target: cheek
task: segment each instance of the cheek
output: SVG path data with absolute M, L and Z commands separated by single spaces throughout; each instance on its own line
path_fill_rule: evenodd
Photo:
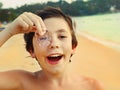
M 34 52 L 36 56 L 36 57 L 40 57 L 46 53 L 45 50 L 46 52 L 45 47 L 44 48 L 38 44 L 38 43 L 34 37 L 33 42 Z
M 64 50 L 67 54 L 71 54 L 72 50 L 72 42 L 70 38 L 69 40 L 68 40 L 63 44 L 62 45 L 64 49 Z

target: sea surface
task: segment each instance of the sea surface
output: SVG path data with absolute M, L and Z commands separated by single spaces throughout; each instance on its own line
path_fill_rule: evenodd
M 97 15 L 89 16 L 77 17 L 73 17 L 73 19 L 76 23 L 77 25 L 77 33 L 82 33 L 80 32 L 88 34 L 95 37 L 103 39 L 107 41 L 113 42 L 119 44 L 120 44 L 120 13 L 113 13 L 115 14 L 111 14 Z

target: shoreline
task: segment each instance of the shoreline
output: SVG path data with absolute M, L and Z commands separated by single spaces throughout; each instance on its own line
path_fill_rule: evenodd
M 77 34 L 81 36 L 82 36 L 88 39 L 103 45 L 113 49 L 119 52 L 120 52 L 120 44 L 113 41 L 108 41 L 104 39 L 99 38 L 99 37 L 88 34 L 84 32 L 80 32 L 80 33 Z

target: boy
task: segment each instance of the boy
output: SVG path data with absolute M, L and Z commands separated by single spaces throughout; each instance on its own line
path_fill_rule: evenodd
M 77 42 L 76 37 L 74 31 L 74 26 L 72 21 L 70 17 L 64 14 L 61 10 L 54 8 L 49 7 L 40 11 L 39 11 L 35 14 L 28 12 L 23 13 L 10 24 L 9 24 L 7 28 L 0 33 L 0 47 L 5 42 L 12 36 L 19 33 L 25 33 L 24 37 L 26 44 L 26 48 L 30 55 L 37 60 L 42 69 L 43 70 L 39 71 L 33 73 L 25 71 L 19 71 L 21 70 L 2 72 L 0 74 L 0 90 L 102 90 L 101 86 L 100 85 L 96 80 L 78 75 L 76 75 L 69 70 L 69 67 L 70 59 L 74 52 L 77 45 Z

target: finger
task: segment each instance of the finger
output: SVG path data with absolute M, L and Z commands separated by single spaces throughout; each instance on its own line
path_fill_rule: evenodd
M 33 22 L 36 27 L 36 29 L 37 29 L 39 34 L 42 35 L 43 35 L 42 30 L 41 24 L 37 18 L 35 17 L 36 16 L 31 13 L 26 13 L 26 16 Z
M 31 20 L 24 14 L 21 16 L 24 21 L 29 25 L 28 31 L 26 32 L 35 32 L 36 30 L 36 28 Z M 26 13 L 26 12 L 25 11 L 25 13 Z
M 32 26 L 31 29 L 32 27 L 31 32 L 36 32 L 37 30 L 36 26 Z
M 46 27 L 41 17 L 40 17 L 36 15 L 36 17 L 39 21 L 41 24 L 42 30 L 45 34 L 46 31 Z
M 42 19 L 42 18 L 35 14 L 31 13 L 29 13 L 36 17 L 39 22 L 41 26 L 42 33 L 43 35 L 46 31 L 46 27 Z
M 29 27 L 29 26 L 25 21 L 21 19 L 19 23 L 22 27 L 21 28 L 23 29 L 20 29 L 20 33 L 26 33 Z
M 32 21 L 24 14 L 21 15 L 22 18 L 28 25 L 33 26 L 34 25 Z M 26 12 L 25 11 L 25 13 L 26 13 Z

